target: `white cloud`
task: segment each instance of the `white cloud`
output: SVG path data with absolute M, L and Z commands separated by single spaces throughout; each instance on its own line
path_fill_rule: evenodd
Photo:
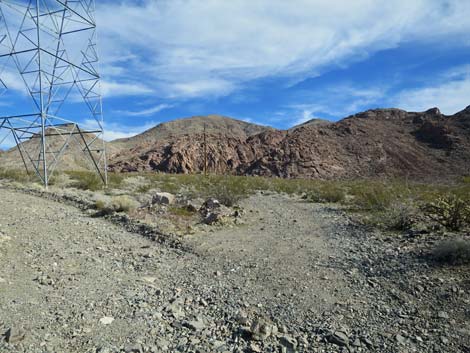
M 450 115 L 462 110 L 466 107 L 470 105 L 470 73 L 463 78 L 450 80 L 435 84 L 429 87 L 405 90 L 401 92 L 395 97 L 393 99 L 398 107 L 402 108 L 409 111 L 423 111 L 433 107 L 438 107 L 442 113 Z
M 141 117 L 150 116 L 159 112 L 163 110 L 168 109 L 172 107 L 172 105 L 165 104 L 161 104 L 156 106 L 138 111 L 124 111 L 120 110 L 114 112 L 117 114 L 126 115 L 124 116 Z
M 111 81 L 102 81 L 101 84 L 101 92 L 104 97 L 119 96 L 127 96 L 144 95 L 148 95 L 154 93 L 152 89 L 142 84 L 138 83 L 127 83 Z
M 309 110 L 305 110 L 301 112 L 301 117 L 296 120 L 293 125 L 294 126 L 300 125 L 313 119 L 318 119 L 318 118 L 314 116 L 313 112 Z
M 144 124 L 136 126 L 132 126 L 124 124 L 121 124 L 114 122 L 109 123 L 105 122 L 104 127 L 104 139 L 107 141 L 111 141 L 117 139 L 131 137 L 141 133 L 157 125 L 159 122 L 151 121 Z M 98 128 L 97 122 L 92 119 L 87 119 L 82 122 L 82 126 L 86 129 L 93 130 Z
M 322 115 L 328 115 L 339 119 L 362 110 L 386 97 L 387 87 L 383 86 L 377 87 L 366 87 L 360 86 L 347 82 L 342 82 L 335 85 L 325 87 L 321 90 L 304 92 L 297 92 L 295 99 L 297 102 L 284 107 L 290 112 L 292 116 L 301 116 L 291 122 L 294 126 Z
M 467 0 L 391 0 L 387 1 L 365 0 L 299 0 L 295 1 L 251 0 L 220 1 L 216 0 L 171 0 L 153 1 L 147 0 L 139 3 L 125 1 L 101 4 L 98 8 L 98 19 L 106 72 L 114 79 L 125 77 L 130 82 L 138 82 L 154 89 L 160 96 L 181 98 L 212 95 L 219 96 L 228 94 L 258 78 L 277 76 L 314 76 L 330 65 L 344 65 L 363 58 L 381 49 L 393 48 L 404 42 L 417 41 L 455 41 L 462 44 L 468 39 L 470 4 Z

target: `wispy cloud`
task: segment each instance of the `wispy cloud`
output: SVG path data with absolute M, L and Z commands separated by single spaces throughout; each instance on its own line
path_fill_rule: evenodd
M 131 137 L 141 133 L 153 127 L 159 123 L 154 121 L 149 121 L 144 124 L 138 125 L 131 125 L 116 123 L 118 122 L 105 123 L 104 128 L 104 139 L 107 141 L 111 141 L 117 139 Z M 82 126 L 88 129 L 92 130 L 98 128 L 96 121 L 88 119 L 82 122 Z
M 145 0 L 137 2 L 107 2 L 98 7 L 98 19 L 104 44 L 105 72 L 113 79 L 119 78 L 140 83 L 155 90 L 160 97 L 181 98 L 204 96 L 224 96 L 244 87 L 254 80 L 272 76 L 289 78 L 314 76 L 331 66 L 345 66 L 383 49 L 393 48 L 405 42 L 416 41 L 449 41 L 467 38 L 470 26 L 467 16 L 470 11 L 470 3 L 465 0 L 448 1 L 444 0 L 391 0 L 386 2 L 373 0 L 297 0 L 294 6 L 290 1 L 261 0 L 257 1 L 209 1 L 189 0 L 155 1 Z
M 301 117 L 299 118 L 295 121 L 294 122 L 293 126 L 300 125 L 313 119 L 319 119 L 319 118 L 315 116 L 313 112 L 309 110 L 303 110 L 301 113 Z
M 432 107 L 438 107 L 445 114 L 453 114 L 461 110 L 470 105 L 470 66 L 466 65 L 451 69 L 439 77 L 434 78 L 432 85 L 419 88 L 407 89 L 397 94 L 392 100 L 398 106 L 404 109 L 414 111 L 423 111 Z
M 153 89 L 143 84 L 139 83 L 134 83 L 111 81 L 102 81 L 101 84 L 101 92 L 104 97 L 123 96 L 149 95 L 154 93 Z
M 301 116 L 292 120 L 292 124 L 299 124 L 314 118 L 321 118 L 326 115 L 329 117 L 334 117 L 338 119 L 362 110 L 369 106 L 381 101 L 386 94 L 388 88 L 384 86 L 367 86 L 359 85 L 349 82 L 341 82 L 336 84 L 325 87 L 321 90 L 310 92 L 297 92 L 293 102 L 285 107 L 286 111 L 292 116 L 296 117 Z
M 174 106 L 167 104 L 161 104 L 156 106 L 138 111 L 134 111 L 118 110 L 114 112 L 114 113 L 126 116 L 137 117 L 145 117 L 150 116 L 166 109 L 172 108 Z

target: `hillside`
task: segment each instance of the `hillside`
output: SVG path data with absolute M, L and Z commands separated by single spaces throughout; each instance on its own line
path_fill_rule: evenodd
M 222 118 L 201 117 L 162 124 L 138 136 L 125 141 L 132 149 L 122 149 L 111 157 L 110 168 L 116 171 L 137 171 L 150 170 L 174 173 L 193 173 L 202 171 L 204 167 L 204 138 L 201 126 L 207 120 L 207 152 L 208 168 L 210 172 L 302 178 L 343 178 L 389 176 L 427 177 L 432 178 L 468 174 L 470 167 L 470 107 L 452 116 L 445 116 L 436 108 L 423 112 L 408 112 L 397 109 L 384 109 L 372 110 L 354 115 L 335 123 L 309 122 L 286 131 L 265 128 L 242 123 L 243 129 L 226 128 L 234 123 L 232 119 Z M 122 140 L 112 143 L 113 147 L 122 147 Z M 179 132 L 175 127 L 182 127 Z
M 272 130 L 272 128 L 253 124 L 243 121 L 217 115 L 210 115 L 206 116 L 197 116 L 189 118 L 175 120 L 160 124 L 138 135 L 132 137 L 115 140 L 111 144 L 119 149 L 131 149 L 137 147 L 141 148 L 146 145 L 151 145 L 158 141 L 165 141 L 174 140 L 186 136 L 190 136 L 203 134 L 205 128 L 206 134 L 228 136 L 236 138 L 244 138 L 268 130 Z
M 91 162 L 87 156 L 82 152 L 84 145 L 79 135 L 74 135 L 71 139 L 68 148 L 64 151 L 57 168 L 63 170 L 87 170 L 93 168 Z M 15 147 L 0 153 L 0 166 L 4 168 L 19 169 L 24 167 L 18 148 Z M 72 125 L 62 127 L 63 136 L 57 136 L 54 131 L 47 130 L 46 133 L 53 135 L 47 137 L 47 144 L 49 147 L 49 151 L 53 151 L 56 156 L 61 149 L 68 136 L 67 133 L 72 127 Z M 22 144 L 24 150 L 28 151 L 31 157 L 39 154 L 40 144 L 40 140 L 36 138 L 25 140 Z M 102 145 L 102 140 L 96 138 L 95 134 L 84 134 L 87 141 L 94 141 L 92 145 L 96 148 Z M 53 163 L 54 159 L 54 155 L 48 154 L 48 164 Z M 114 154 L 115 150 L 113 146 L 108 146 L 108 153 Z M 99 158 L 98 154 L 96 157 Z

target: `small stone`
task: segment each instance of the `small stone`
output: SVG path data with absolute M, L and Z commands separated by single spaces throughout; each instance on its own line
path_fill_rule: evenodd
M 266 330 L 265 324 L 259 321 L 260 320 L 254 320 L 250 328 L 251 336 L 252 340 L 260 341 L 264 340 L 269 336 L 270 332 L 269 333 L 265 332 Z
M 357 338 L 350 344 L 354 347 L 360 347 L 361 345 L 361 343 L 360 339 Z
M 395 337 L 396 340 L 399 344 L 404 345 L 406 344 L 407 340 L 405 337 L 400 334 L 397 334 Z
M 335 332 L 329 336 L 329 342 L 335 344 L 339 346 L 348 346 L 349 344 L 349 339 L 347 334 L 341 331 L 337 331 Z
M 279 338 L 279 341 L 281 345 L 289 350 L 293 350 L 297 347 L 297 343 L 296 339 L 288 335 L 284 335 Z
M 449 319 L 449 317 L 448 313 L 444 311 L 440 311 L 439 313 L 438 311 L 438 318 L 445 319 Z
M 249 346 L 249 347 L 251 351 L 252 352 L 257 353 L 261 353 L 262 351 L 262 350 L 256 343 L 252 342 L 251 342 Z
M 444 336 L 440 336 L 440 339 L 442 343 L 447 345 L 449 342 L 449 340 Z
M 183 325 L 188 328 L 195 331 L 202 331 L 206 326 L 204 323 L 202 318 L 197 318 L 197 320 L 187 321 L 184 322 Z
M 110 325 L 114 320 L 114 318 L 112 317 L 104 317 L 99 320 L 99 322 L 103 325 Z
M 153 284 L 157 279 L 156 277 L 144 276 L 146 277 L 142 277 L 142 281 Z
M 25 331 L 20 328 L 9 328 L 5 334 L 5 340 L 10 344 L 15 344 L 20 342 L 24 340 L 26 335 Z
M 201 207 L 200 211 L 211 210 L 216 209 L 221 207 L 221 203 L 216 199 L 212 198 L 208 198 Z
M 130 345 L 125 347 L 124 349 L 125 353 L 141 353 L 143 352 L 142 348 L 140 344 L 135 344 L 137 345 Z
M 208 225 L 211 225 L 219 221 L 220 219 L 220 214 L 213 212 L 209 212 L 205 218 L 204 216 L 203 222 Z

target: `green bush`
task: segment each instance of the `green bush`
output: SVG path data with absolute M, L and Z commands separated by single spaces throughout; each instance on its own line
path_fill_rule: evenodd
M 85 190 L 96 191 L 104 188 L 104 184 L 100 176 L 96 173 L 88 171 L 70 171 L 66 173 L 70 176 L 71 180 L 72 178 L 71 186 L 81 190 Z
M 326 203 L 341 203 L 345 201 L 346 197 L 346 193 L 343 187 L 339 185 L 332 183 L 328 182 L 316 187 L 312 190 L 307 192 L 305 198 L 306 199 L 313 202 Z
M 444 196 L 438 197 L 436 201 L 426 204 L 423 208 L 429 218 L 437 222 L 446 228 L 453 231 L 458 231 L 470 224 L 470 200 L 451 193 Z
M 36 176 L 33 174 L 28 174 L 25 170 L 7 169 L 0 169 L 0 179 L 4 179 L 13 181 L 22 182 L 30 182 L 34 180 L 35 180 Z
M 383 217 L 384 225 L 386 229 L 400 231 L 405 231 L 410 230 L 415 223 L 418 216 L 418 212 L 417 208 L 412 201 L 397 201 L 390 205 L 388 209 L 382 213 Z
M 373 211 L 384 211 L 388 209 L 392 203 L 396 201 L 398 197 L 394 192 L 393 188 L 392 188 L 380 183 L 378 184 L 372 182 L 369 184 L 362 184 L 353 186 L 351 190 L 352 196 L 353 196 L 352 201 L 354 205 L 360 209 L 364 210 Z
M 181 207 L 175 206 L 173 206 L 169 208 L 169 212 L 174 215 L 184 217 L 188 217 L 192 216 L 198 212 L 196 211 L 190 207 L 186 206 Z

